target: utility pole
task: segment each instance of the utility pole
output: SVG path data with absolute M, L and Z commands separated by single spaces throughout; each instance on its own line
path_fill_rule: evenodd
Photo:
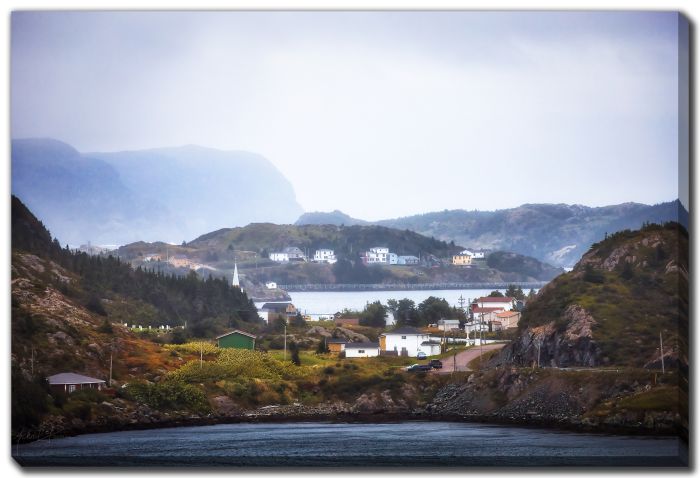
M 660 339 L 660 351 L 662 370 L 662 374 L 665 374 L 664 354 L 663 349 L 663 345 L 662 334 L 661 331 L 659 335 Z
M 287 326 L 285 323 L 284 330 L 284 354 L 283 359 L 286 361 L 287 337 Z
M 109 386 L 111 389 L 112 384 L 113 368 L 113 354 L 111 350 L 110 353 L 110 363 L 109 382 Z
M 200 370 L 202 369 L 203 365 L 203 346 L 200 342 Z

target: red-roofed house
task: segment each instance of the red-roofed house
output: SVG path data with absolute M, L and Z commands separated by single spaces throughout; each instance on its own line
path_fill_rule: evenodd
M 505 311 L 497 314 L 497 319 L 502 325 L 503 329 L 513 328 L 517 327 L 520 319 L 521 313 L 516 311 Z
M 475 303 L 478 307 L 487 308 L 500 308 L 504 310 L 513 310 L 515 303 L 515 299 L 510 297 L 480 297 L 482 298 L 476 299 Z

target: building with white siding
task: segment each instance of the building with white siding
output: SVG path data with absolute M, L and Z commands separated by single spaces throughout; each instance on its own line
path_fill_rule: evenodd
M 382 351 L 395 352 L 401 356 L 417 357 L 418 352 L 423 352 L 427 355 L 434 355 L 435 349 L 431 344 L 429 334 L 412 327 L 400 327 L 391 331 L 381 334 L 380 339 L 380 348 Z M 439 354 L 439 343 L 437 349 Z
M 380 355 L 380 348 L 378 343 L 366 342 L 368 343 L 358 343 L 350 342 L 345 344 L 344 349 L 346 358 L 376 357 Z
M 337 262 L 337 259 L 334 253 L 334 250 L 328 249 L 317 249 L 314 254 L 314 262 L 323 262 L 333 264 Z

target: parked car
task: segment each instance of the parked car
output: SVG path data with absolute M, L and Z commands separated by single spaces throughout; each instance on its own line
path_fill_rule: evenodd
M 427 355 L 423 352 L 421 351 L 417 353 L 417 359 L 419 360 L 423 360 L 427 358 Z
M 429 364 L 432 368 L 441 369 L 443 366 L 442 362 L 440 360 L 434 359 L 430 361 Z
M 433 368 L 429 365 L 419 364 L 414 364 L 407 367 L 405 371 L 412 372 L 427 372 L 431 370 Z

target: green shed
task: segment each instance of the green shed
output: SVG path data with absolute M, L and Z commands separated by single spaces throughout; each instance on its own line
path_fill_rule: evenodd
M 254 348 L 256 336 L 240 330 L 234 330 L 230 332 L 217 337 L 216 336 L 218 348 L 227 348 L 246 349 L 253 350 Z

